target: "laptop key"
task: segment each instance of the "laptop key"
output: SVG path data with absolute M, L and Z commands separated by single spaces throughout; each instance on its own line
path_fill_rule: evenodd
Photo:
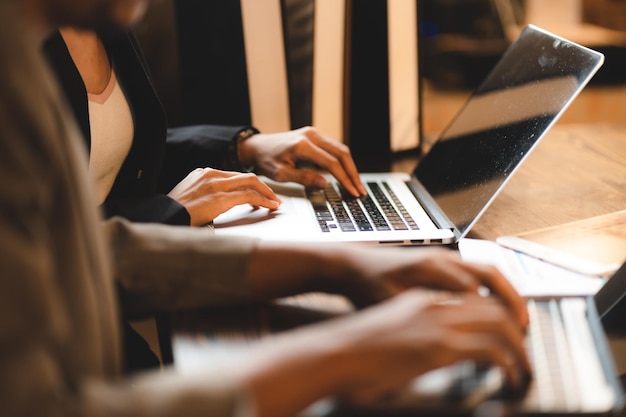
M 389 195 L 393 203 L 397 207 L 400 214 L 400 222 L 406 223 L 406 225 L 412 230 L 419 230 L 420 228 L 416 222 L 406 209 L 388 183 L 384 182 L 383 185 L 385 189 Z M 381 194 L 384 195 L 381 190 Z

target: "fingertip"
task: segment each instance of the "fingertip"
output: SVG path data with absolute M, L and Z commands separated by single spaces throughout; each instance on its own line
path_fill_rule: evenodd
M 262 205 L 266 208 L 272 211 L 278 209 L 280 205 L 280 203 L 276 201 L 272 200 L 268 200 Z
M 267 200 L 272 201 L 274 201 L 280 204 L 282 204 L 283 201 L 282 200 L 279 196 L 272 191 L 267 195 L 265 196 Z
M 519 321 L 525 331 L 528 327 L 530 323 L 530 320 L 529 315 L 527 309 L 524 308 L 520 314 Z
M 342 187 L 348 192 L 349 192 L 351 196 L 356 197 L 360 197 L 363 195 L 353 184 L 349 183 L 343 184 L 342 182 Z
M 314 182 L 314 186 L 318 188 L 325 188 L 327 184 L 327 181 L 322 177 L 317 177 Z

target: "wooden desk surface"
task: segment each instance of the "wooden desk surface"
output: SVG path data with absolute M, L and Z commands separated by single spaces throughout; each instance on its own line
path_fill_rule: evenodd
M 470 237 L 492 240 L 501 235 L 513 234 L 626 209 L 626 124 L 618 125 L 556 125 L 540 142 L 473 228 Z

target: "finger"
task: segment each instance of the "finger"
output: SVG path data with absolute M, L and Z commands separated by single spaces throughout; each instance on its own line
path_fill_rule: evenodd
M 467 297 L 458 305 L 445 307 L 452 316 L 448 316 L 445 320 L 449 329 L 457 329 L 456 336 L 447 337 L 447 341 L 460 349 L 460 356 L 480 362 L 497 364 L 505 370 L 509 381 L 522 383 L 522 376 L 531 374 L 531 368 L 524 342 L 524 335 L 519 327 L 513 324 L 508 310 L 495 300 L 481 297 Z
M 522 360 L 518 357 L 504 345 L 499 342 L 499 338 L 488 334 L 476 333 L 471 334 L 457 334 L 452 338 L 457 346 L 456 350 L 457 360 L 470 360 L 482 364 L 489 364 L 497 366 L 502 369 L 506 379 L 513 387 L 519 387 L 523 384 L 524 375 L 528 374 Z
M 271 210 L 277 209 L 280 205 L 275 201 L 269 199 L 251 189 L 244 189 L 242 190 L 231 191 L 212 196 L 214 197 L 212 203 L 213 207 L 219 207 L 220 214 L 238 205 L 249 204 L 255 209 L 262 207 Z
M 522 297 L 518 293 L 511 283 L 496 267 L 489 265 L 470 263 L 463 263 L 464 267 L 480 280 L 480 283 L 487 288 L 495 295 L 502 299 L 503 301 L 513 312 L 520 325 L 526 328 L 529 322 L 529 318 L 526 300 Z
M 227 192 L 232 192 L 244 190 L 251 190 L 267 199 L 275 202 L 281 205 L 282 201 L 268 185 L 264 183 L 254 174 L 243 174 L 239 173 L 239 174 L 218 179 L 213 181 L 213 186 L 218 186 L 220 190 Z
M 203 201 L 203 199 L 198 200 L 191 206 L 189 210 L 195 225 L 200 225 L 205 224 L 214 220 L 220 215 L 237 206 L 248 204 L 252 205 L 252 210 L 257 210 L 262 207 L 271 211 L 276 209 L 280 206 L 276 201 L 269 200 L 258 194 L 251 191 L 239 191 L 237 192 L 231 192 L 212 194 L 210 199 Z
M 521 326 L 527 327 L 529 318 L 525 299 L 520 296 L 508 279 L 503 276 L 498 269 L 490 265 L 464 262 L 458 257 L 449 256 L 446 265 L 438 265 L 443 277 L 439 279 L 439 286 L 452 291 L 461 291 L 478 292 L 481 287 L 487 288 L 492 294 L 496 295 L 503 300 L 506 305 L 513 311 L 516 319 Z M 432 256 L 433 262 L 445 260 L 445 257 L 436 257 Z
M 240 172 L 236 171 L 227 171 L 214 169 L 214 168 L 207 167 L 205 168 L 200 168 L 201 171 L 204 177 L 209 178 L 229 178 L 241 175 L 245 175 Z
M 241 175 L 241 173 L 232 171 L 226 171 L 218 170 L 208 167 L 202 168 L 196 168 L 188 174 L 186 178 L 191 179 L 198 181 L 210 181 L 217 178 L 229 178 L 237 175 Z
M 327 183 L 326 179 L 319 173 L 313 170 L 301 169 L 284 164 L 280 169 L 280 175 L 278 180 L 282 182 L 287 181 L 292 181 L 305 186 L 306 187 L 325 188 Z
M 338 160 L 352 185 L 358 190 L 361 195 L 366 195 L 366 190 L 361 181 L 361 179 L 348 147 L 322 134 L 315 129 L 309 129 L 305 131 L 305 135 L 317 146 L 327 152 Z M 339 182 L 345 186 L 341 181 Z
M 335 156 L 316 144 L 314 141 L 320 143 L 319 139 L 312 140 L 310 137 L 309 140 L 300 142 L 300 144 L 294 148 L 294 156 L 298 159 L 307 160 L 330 172 L 349 193 L 354 196 L 358 196 L 362 194 L 355 184 L 362 188 L 359 178 L 355 183 L 348 174 L 340 159 Z M 363 188 L 363 194 L 366 192 Z M 356 173 L 356 166 L 354 170 Z M 358 173 L 355 175 L 358 177 Z
M 511 315 L 511 311 L 503 305 L 499 299 L 474 296 L 467 296 L 462 299 L 460 304 L 457 304 L 459 310 L 455 314 L 464 319 L 452 326 L 458 330 L 477 331 L 492 334 L 498 334 L 502 339 L 507 347 L 512 350 L 515 356 L 520 359 L 521 363 L 525 370 L 530 371 L 530 364 L 527 354 L 524 342 L 525 336 L 522 328 L 513 321 Z
M 417 285 L 421 285 L 437 289 L 452 291 L 466 291 L 477 292 L 479 287 L 479 281 L 474 277 L 470 271 L 463 267 L 463 263 L 459 255 L 455 252 L 446 249 L 436 248 L 420 248 L 418 252 L 419 256 L 413 265 L 415 269 L 407 270 L 408 273 L 396 279 L 397 283 L 402 290 Z
M 329 171 L 349 193 L 355 196 L 359 195 L 357 190 L 350 180 L 340 163 L 335 157 L 309 141 L 303 141 L 300 145 L 294 148 L 294 158 L 301 160 L 306 160 L 312 162 L 319 167 Z M 297 170 L 294 177 L 305 181 L 311 177 L 311 171 Z M 315 185 L 303 183 L 305 185 Z

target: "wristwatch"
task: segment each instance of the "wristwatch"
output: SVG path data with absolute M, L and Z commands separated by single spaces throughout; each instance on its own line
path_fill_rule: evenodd
M 229 169 L 247 173 L 253 172 L 255 167 L 253 166 L 243 166 L 239 158 L 239 144 L 251 137 L 260 132 L 256 129 L 252 128 L 247 128 L 240 131 L 234 138 L 229 145 L 227 149 L 228 159 L 227 164 Z

